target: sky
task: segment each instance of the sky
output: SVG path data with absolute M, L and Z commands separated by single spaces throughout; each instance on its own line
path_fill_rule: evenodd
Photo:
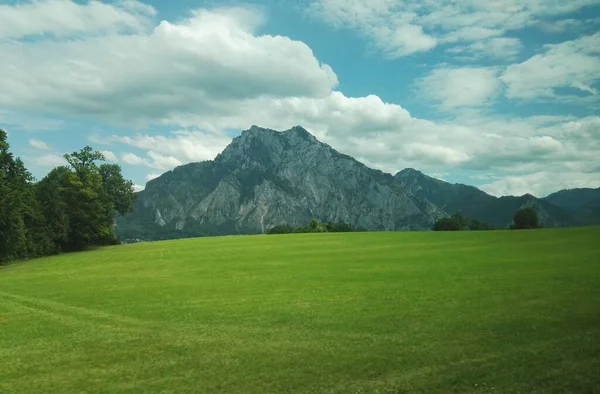
M 54 167 L 65 164 L 62 155 L 89 145 L 123 168 L 123 173 L 141 190 L 149 180 L 181 164 L 213 159 L 233 138 L 252 125 L 283 131 L 299 124 L 330 146 L 368 165 L 393 174 L 409 166 L 449 182 L 471 184 L 495 196 L 531 194 L 540 197 L 564 188 L 600 187 L 600 0 L 370 0 L 140 1 L 0 0 L 0 128 L 7 130 L 9 144 L 38 180 Z

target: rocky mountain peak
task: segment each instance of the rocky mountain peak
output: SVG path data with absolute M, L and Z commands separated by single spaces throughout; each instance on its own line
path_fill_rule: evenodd
M 426 176 L 421 172 L 413 168 L 405 168 L 399 172 L 394 176 L 397 178 L 413 178 Z
M 139 193 L 134 211 L 118 220 L 117 227 L 121 238 L 158 239 L 204 235 L 263 233 L 273 226 L 287 224 L 295 226 L 304 225 L 314 218 L 323 221 L 342 222 L 370 230 L 428 230 L 438 218 L 457 212 L 500 228 L 506 228 L 512 221 L 512 216 L 522 206 L 535 204 L 544 227 L 570 225 L 570 219 L 563 211 L 550 203 L 531 196 L 495 198 L 472 186 L 448 183 L 428 176 L 412 168 L 406 168 L 393 176 L 371 168 L 319 141 L 300 125 L 281 132 L 254 125 L 235 138 L 215 160 L 185 165 L 168 172 L 148 184 L 146 189 Z M 596 206 L 586 206 L 585 217 L 595 212 Z
M 278 131 L 253 125 L 249 129 L 242 131 L 241 135 L 233 139 L 223 152 L 218 155 L 215 161 L 226 164 L 229 164 L 243 169 L 251 166 L 264 169 L 276 167 L 280 164 L 284 157 L 297 154 L 302 151 L 318 149 L 327 145 L 320 142 L 311 134 L 301 126 L 295 126 L 288 130 L 284 131 Z
M 293 127 L 285 132 L 286 136 L 297 137 L 298 137 L 307 141 L 312 142 L 318 143 L 319 142 L 314 135 L 313 135 L 301 126 L 299 125 Z

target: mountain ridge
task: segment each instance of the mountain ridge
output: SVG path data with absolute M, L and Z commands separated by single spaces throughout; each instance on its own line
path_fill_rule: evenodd
M 230 144 L 212 160 L 186 164 L 175 168 L 148 182 L 145 189 L 139 193 L 133 213 L 117 218 L 117 233 L 121 239 L 162 239 L 210 235 L 263 233 L 275 225 L 304 225 L 314 217 L 322 221 L 343 222 L 369 230 L 385 231 L 400 230 L 429 230 L 435 220 L 459 211 L 466 215 L 501 228 L 508 227 L 515 211 L 524 206 L 532 206 L 539 210 L 542 223 L 549 227 L 574 225 L 578 223 L 562 210 L 548 201 L 528 195 L 517 197 L 493 197 L 471 185 L 453 184 L 430 177 L 415 169 L 407 168 L 394 175 L 370 168 L 352 157 L 339 152 L 298 125 L 284 131 L 278 131 L 253 125 L 232 140 Z
M 528 193 L 521 196 L 507 196 L 495 197 L 473 186 L 457 183 L 452 184 L 429 176 L 415 169 L 409 168 L 398 172 L 395 176 L 397 181 L 416 195 L 427 199 L 445 211 L 458 212 L 491 225 L 496 228 L 507 228 L 512 222 L 512 217 L 517 210 L 526 207 L 533 207 L 537 212 L 543 225 L 549 227 L 560 227 L 578 225 L 577 220 L 570 216 L 566 211 Z

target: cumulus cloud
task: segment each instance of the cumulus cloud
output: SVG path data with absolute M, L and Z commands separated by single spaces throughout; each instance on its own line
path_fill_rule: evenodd
M 415 117 L 399 105 L 384 102 L 378 96 L 348 97 L 339 92 L 332 92 L 327 98 L 293 98 L 245 102 L 227 115 L 190 117 L 182 121 L 201 127 L 227 129 L 245 129 L 252 123 L 282 131 L 300 123 L 320 139 L 340 151 L 355 157 L 367 165 L 392 173 L 406 167 L 415 167 L 430 173 L 461 171 L 509 174 L 512 178 L 523 172 L 536 173 L 552 167 L 554 172 L 579 173 L 582 183 L 587 179 L 587 186 L 597 187 L 597 178 L 582 175 L 596 167 L 597 156 L 600 151 L 600 116 L 578 119 L 568 116 L 539 116 L 509 119 L 482 117 L 477 113 L 446 122 L 435 122 Z M 201 133 L 191 144 L 187 135 L 176 132 L 162 137 L 141 135 L 130 136 L 114 136 L 112 141 L 148 150 L 154 149 L 157 153 L 175 158 L 182 163 L 213 158 L 229 141 L 225 138 L 211 150 L 203 149 Z M 146 158 L 138 157 L 131 162 L 149 167 Z M 530 182 L 529 192 L 544 190 Z M 193 150 L 196 143 L 200 148 Z
M 140 126 L 180 114 L 219 111 L 214 101 L 235 100 L 248 100 L 260 97 L 325 97 L 337 83 L 337 77 L 331 68 L 317 60 L 308 45 L 282 36 L 254 35 L 263 18 L 255 9 L 237 8 L 219 8 L 212 10 L 197 10 L 187 19 L 174 23 L 163 21 L 151 29 L 133 34 L 111 34 L 84 36 L 76 40 L 61 39 L 40 41 L 14 40 L 0 41 L 0 106 L 19 109 L 41 110 L 48 112 L 94 116 L 101 119 L 129 124 L 135 122 Z M 72 7 L 80 7 L 69 1 L 47 1 L 28 3 L 28 11 L 36 15 L 43 12 L 50 3 L 57 15 L 70 14 Z M 89 2 L 89 17 L 102 19 L 103 15 L 97 8 L 105 6 Z M 118 12 L 138 16 L 137 8 L 123 7 Z M 20 6 L 4 6 L 16 9 Z
M 424 77 L 417 81 L 418 94 L 422 97 L 436 102 L 440 104 L 441 108 L 447 110 L 460 107 L 479 106 L 487 104 L 491 98 L 495 96 L 501 87 L 501 83 L 497 76 L 498 71 L 494 68 L 472 67 L 464 67 L 460 68 L 436 68 Z
M 44 142 L 40 140 L 34 139 L 29 139 L 29 145 L 34 148 L 36 149 L 43 150 L 49 150 L 51 149 L 49 145 Z
M 141 126 L 152 124 L 168 125 L 176 131 L 161 135 L 148 131 L 124 135 L 89 137 L 95 144 L 121 144 L 119 163 L 153 169 L 146 179 L 183 163 L 211 159 L 231 141 L 223 131 L 245 129 L 254 124 L 280 130 L 301 124 L 323 141 L 373 167 L 392 172 L 412 166 L 430 173 L 445 173 L 455 169 L 508 174 L 513 178 L 544 172 L 571 173 L 583 183 L 594 187 L 600 137 L 598 116 L 579 119 L 561 116 L 543 116 L 508 120 L 480 114 L 481 106 L 491 102 L 502 88 L 497 68 L 471 67 L 438 67 L 417 83 L 419 90 L 443 109 L 460 114 L 450 121 L 418 119 L 400 105 L 384 102 L 379 96 L 349 97 L 334 89 L 338 81 L 334 71 L 317 60 L 308 45 L 285 37 L 258 34 L 265 17 L 257 9 L 235 8 L 193 11 L 184 21 L 154 23 L 152 14 L 145 13 L 149 28 L 121 28 L 115 23 L 111 34 L 102 34 L 104 28 L 93 28 L 76 41 L 68 37 L 78 30 L 63 32 L 44 30 L 53 39 L 23 40 L 23 36 L 0 42 L 0 105 L 14 109 L 92 117 L 105 122 Z M 520 43 L 499 36 L 508 30 L 529 24 L 528 20 L 579 9 L 585 1 L 547 3 L 547 11 L 536 0 L 520 6 L 516 1 L 471 2 L 466 12 L 458 2 L 441 6 L 436 1 L 410 2 L 379 0 L 370 3 L 347 1 L 348 7 L 336 13 L 338 26 L 369 30 L 364 33 L 390 57 L 429 50 L 433 45 L 462 45 L 467 41 L 466 55 L 487 50 L 468 41 L 480 34 L 493 52 L 506 54 Z M 535 75 L 530 83 L 521 67 L 526 61 L 500 75 L 514 98 L 525 89 L 538 90 L 545 84 L 564 85 Z M 570 77 L 567 86 L 581 90 L 594 90 L 595 79 L 589 76 L 593 63 L 568 65 L 562 61 L 552 60 Z M 143 16 L 145 11 L 130 10 L 118 2 L 118 11 Z M 548 56 L 560 45 L 545 47 L 542 56 Z M 531 178 L 530 191 L 546 188 L 538 185 Z M 445 6 L 450 12 L 445 20 L 438 12 Z M 593 57 L 593 50 L 588 48 L 586 57 Z M 495 192 L 503 190 L 497 182 Z M 568 45 L 580 48 L 582 43 Z M 30 4 L 46 4 L 50 0 Z
M 577 39 L 556 44 L 546 45 L 544 53 L 536 55 L 521 63 L 509 66 L 500 77 L 507 87 L 506 97 L 522 99 L 556 98 L 558 94 L 555 89 L 563 87 L 574 87 L 582 91 L 595 95 L 595 90 L 591 87 L 600 80 L 600 45 L 600 32 L 595 34 L 581 37 Z

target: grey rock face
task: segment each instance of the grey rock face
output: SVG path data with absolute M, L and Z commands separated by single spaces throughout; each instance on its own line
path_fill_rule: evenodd
M 396 181 L 393 176 L 372 169 L 322 143 L 300 126 L 281 132 L 253 126 L 233 140 L 229 146 L 212 161 L 188 164 L 177 168 L 148 183 L 145 190 L 140 193 L 133 213 L 119 219 L 118 232 L 122 238 L 141 238 L 152 239 L 204 235 L 261 233 L 278 224 L 305 225 L 314 217 L 322 221 L 344 222 L 369 230 L 421 230 L 430 229 L 434 221 L 447 214 L 426 199 L 416 196 Z

